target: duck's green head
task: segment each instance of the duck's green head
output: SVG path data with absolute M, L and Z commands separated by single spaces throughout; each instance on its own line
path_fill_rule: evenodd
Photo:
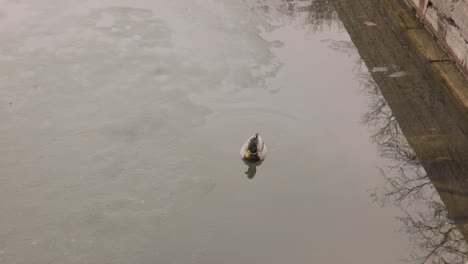
M 250 142 L 248 148 L 248 149 L 245 155 L 245 158 L 249 158 L 251 155 L 252 154 L 256 154 L 257 152 L 257 144 L 253 142 Z

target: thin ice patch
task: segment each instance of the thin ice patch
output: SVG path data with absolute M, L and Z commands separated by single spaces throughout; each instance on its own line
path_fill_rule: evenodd
M 386 72 L 388 71 L 388 67 L 373 67 L 371 71 L 372 72 Z
M 397 78 L 402 77 L 408 75 L 408 73 L 404 71 L 400 71 L 393 73 L 388 76 L 392 78 Z

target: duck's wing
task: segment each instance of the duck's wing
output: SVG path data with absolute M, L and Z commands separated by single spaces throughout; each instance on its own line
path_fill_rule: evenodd
M 259 150 L 257 154 L 261 161 L 262 159 L 262 161 L 266 158 L 267 152 L 267 147 L 262 141 L 261 150 Z
M 262 136 L 258 136 L 258 138 L 256 140 L 258 152 L 262 152 L 265 146 L 265 145 L 261 137 Z

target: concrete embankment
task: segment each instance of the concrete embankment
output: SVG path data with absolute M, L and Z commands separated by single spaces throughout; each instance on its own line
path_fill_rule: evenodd
M 440 45 L 444 45 L 432 35 L 429 32 L 422 22 L 414 15 L 414 11 L 409 9 L 401 0 L 385 0 L 380 3 L 384 5 L 385 10 L 388 14 L 388 19 L 396 24 L 396 30 L 400 30 L 406 38 L 406 40 L 413 50 L 421 56 L 427 64 L 428 68 L 435 79 L 442 81 L 444 88 L 448 90 L 456 99 L 457 103 L 461 105 L 468 114 L 468 79 L 460 71 L 462 64 L 458 64 L 456 59 L 448 53 L 444 51 Z M 467 51 L 460 52 L 457 48 L 457 53 L 463 54 L 468 56 L 468 46 L 466 46 Z M 460 44 L 459 49 L 465 49 Z M 456 43 L 462 44 L 460 41 Z
M 446 49 L 451 56 L 457 63 L 462 71 L 468 76 L 468 0 L 406 0 L 407 3 L 413 7 L 422 21 L 434 35 L 442 46 Z

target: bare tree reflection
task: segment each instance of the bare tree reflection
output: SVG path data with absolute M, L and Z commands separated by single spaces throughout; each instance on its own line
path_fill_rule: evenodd
M 328 30 L 333 27 L 344 28 L 340 20 L 331 3 L 331 0 L 284 0 L 280 7 L 280 11 L 284 13 L 292 16 L 299 15 L 302 13 L 307 13 L 305 24 L 310 25 L 313 32 Z
M 404 230 L 408 232 L 412 240 L 418 246 L 418 251 L 413 253 L 411 257 L 408 261 L 418 263 L 439 263 L 462 264 L 468 260 L 468 246 L 461 233 L 453 221 L 449 219 L 446 208 L 440 200 L 429 200 L 423 204 L 427 213 L 417 212 L 419 213 L 409 213 L 407 209 L 404 211 L 406 215 L 400 218 L 404 226 Z
M 401 130 L 396 119 L 393 115 L 391 110 L 381 93 L 378 87 L 368 74 L 363 74 L 360 76 L 363 86 L 363 92 L 369 97 L 369 111 L 363 114 L 361 121 L 372 129 L 371 140 L 377 144 L 380 156 L 393 160 L 394 164 L 389 169 L 398 171 L 395 173 L 387 173 L 381 169 L 382 174 L 386 179 L 385 195 L 381 201 L 394 203 L 398 205 L 405 201 L 411 201 L 417 199 L 424 198 L 422 194 L 427 193 L 429 188 L 433 192 L 434 190 L 414 151 L 408 143 Z
M 400 128 L 396 119 L 393 115 L 391 110 L 381 93 L 378 87 L 368 74 L 363 74 L 360 76 L 363 86 L 363 92 L 370 98 L 369 107 L 369 111 L 362 115 L 362 122 L 371 128 L 373 134 L 371 138 L 379 147 L 380 156 L 397 161 L 397 167 L 402 167 L 405 165 L 411 165 L 418 166 L 420 165 L 415 152 L 407 142 Z
M 341 28 L 343 27 L 339 18 L 332 5 L 330 0 L 316 0 L 311 2 L 311 3 L 307 8 L 308 15 L 307 20 L 308 24 L 312 25 L 314 31 L 322 31 L 330 28 L 334 26 Z
M 409 235 L 416 248 L 408 261 L 413 263 L 462 264 L 468 260 L 468 245 L 462 234 L 455 224 L 453 220 L 449 218 L 446 207 L 440 199 L 438 194 L 420 163 L 414 151 L 406 140 L 391 110 L 371 76 L 367 73 L 360 76 L 363 84 L 363 92 L 369 96 L 369 111 L 362 116 L 362 122 L 371 128 L 373 134 L 371 138 L 378 146 L 380 156 L 393 160 L 393 165 L 386 169 L 381 171 L 386 180 L 385 186 L 371 194 L 375 201 L 380 202 L 382 206 L 390 204 L 397 206 L 403 210 L 403 216 L 399 218 L 403 224 L 403 228 Z

